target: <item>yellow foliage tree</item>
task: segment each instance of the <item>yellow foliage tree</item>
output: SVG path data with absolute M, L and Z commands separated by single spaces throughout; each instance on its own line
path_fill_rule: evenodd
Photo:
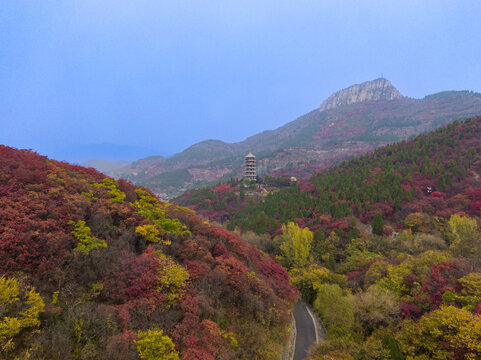
M 409 256 L 399 265 L 392 264 L 387 265 L 387 275 L 379 279 L 378 285 L 383 288 L 391 291 L 399 297 L 408 294 L 411 290 L 407 289 L 404 283 L 404 279 L 408 274 L 413 273 L 419 278 L 424 278 L 430 275 L 431 270 L 431 266 L 450 259 L 449 255 L 443 252 L 430 250 L 420 254 L 415 257 Z M 422 283 L 416 283 L 412 285 L 416 286 L 420 289 Z
M 39 314 L 43 311 L 44 303 L 40 295 L 36 292 L 34 288 L 27 287 L 23 287 L 18 280 L 11 278 L 0 277 L 0 351 L 5 354 L 7 358 L 14 358 L 12 355 L 16 349 L 16 341 L 30 337 L 36 332 L 40 324 L 39 318 Z
M 187 227 L 181 223 L 179 219 L 175 218 L 169 218 L 166 213 L 166 209 L 170 206 L 168 203 L 163 203 L 142 189 L 137 189 L 135 192 L 139 198 L 134 203 L 134 205 L 137 209 L 137 213 L 154 223 L 157 227 L 157 228 L 170 235 L 190 236 L 191 234 Z
M 444 306 L 422 317 L 418 322 L 408 321 L 404 323 L 402 331 L 398 335 L 398 339 L 401 345 L 403 351 L 407 356 L 407 360 L 450 359 L 455 359 L 457 355 L 462 354 L 462 359 L 471 360 L 481 359 L 481 316 L 470 312 L 464 309 L 459 309 L 452 306 Z
M 448 223 L 448 231 L 452 241 L 450 247 L 453 253 L 458 256 L 462 256 L 468 258 L 476 268 L 480 265 L 481 249 L 481 231 L 479 231 L 476 220 L 470 218 L 457 215 L 452 215 Z
M 289 267 L 295 266 L 298 267 L 303 267 L 309 264 L 310 258 L 310 252 L 313 239 L 313 233 L 307 228 L 301 229 L 297 224 L 290 222 L 286 225 L 282 225 L 283 234 L 281 236 L 281 243 L 280 248 Z
M 103 188 L 107 189 L 107 193 L 111 198 L 113 203 L 123 203 L 126 197 L 125 193 L 118 189 L 117 183 L 114 179 L 104 178 L 101 183 L 98 183 L 94 184 L 94 187 L 99 188 Z
M 75 227 L 72 233 L 79 242 L 77 246 L 74 251 L 80 252 L 86 254 L 95 249 L 100 248 L 106 248 L 107 246 L 106 242 L 91 236 L 91 229 L 86 225 L 85 221 L 80 220 L 76 222 L 70 221 L 69 224 L 74 225 Z
M 388 262 L 382 260 L 380 261 L 376 261 L 371 264 L 366 272 L 365 277 L 365 286 L 369 286 L 376 283 L 377 282 L 381 279 L 387 276 L 388 272 L 388 268 L 389 266 Z
M 182 265 L 178 264 L 172 259 L 159 251 L 159 266 L 158 270 L 160 274 L 160 282 L 157 290 L 160 292 L 167 292 L 168 296 L 167 301 L 170 303 L 180 298 L 183 294 L 186 283 L 189 278 L 189 273 Z
M 460 294 L 458 295 L 454 295 L 454 297 L 458 303 L 464 307 L 467 307 L 473 310 L 476 309 L 476 306 L 481 303 L 481 273 L 475 272 L 467 275 L 459 279 L 458 282 L 461 287 Z
M 178 360 L 179 356 L 172 341 L 169 336 L 163 334 L 163 330 L 160 329 L 156 330 L 139 331 L 138 333 L 139 340 L 135 341 L 138 353 L 141 359 L 148 360 Z
M 159 243 L 159 242 L 166 245 L 170 245 L 172 243 L 168 240 L 165 240 L 160 238 L 160 234 L 159 230 L 153 225 L 147 224 L 145 225 L 141 225 L 136 227 L 136 232 L 149 242 L 155 243 Z
M 404 224 L 410 228 L 413 232 L 416 232 L 423 223 L 425 217 L 423 213 L 416 212 L 408 215 L 404 220 Z

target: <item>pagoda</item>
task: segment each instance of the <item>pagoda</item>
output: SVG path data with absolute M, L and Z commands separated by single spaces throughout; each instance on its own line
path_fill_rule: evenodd
M 256 181 L 257 176 L 256 157 L 251 153 L 250 153 L 245 156 L 244 177 L 251 180 Z

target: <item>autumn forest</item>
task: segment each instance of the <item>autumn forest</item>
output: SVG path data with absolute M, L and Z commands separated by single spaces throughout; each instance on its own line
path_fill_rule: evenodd
M 224 224 L 229 229 L 240 233 L 243 238 L 273 256 L 285 268 L 304 299 L 311 304 L 326 328 L 326 337 L 310 353 L 311 360 L 344 359 L 481 359 L 481 231 L 480 227 L 481 191 L 481 117 L 459 121 L 410 140 L 386 146 L 313 175 L 310 179 L 293 181 L 288 178 L 264 177 L 260 186 L 236 180 L 215 186 L 190 191 L 174 201 L 196 210 L 202 216 Z
M 135 187 L 123 180 L 115 181 L 93 170 L 54 161 L 29 151 L 0 146 L 0 353 L 4 359 L 236 359 L 277 359 L 288 336 L 291 310 L 298 293 L 290 282 L 287 272 L 270 257 L 236 235 L 202 220 L 191 210 L 159 201 L 149 190 Z
M 248 0 L 240 1 L 76 0 L 72 1 L 3 1 L 0 10 L 0 360 L 481 360 L 481 28 L 479 0 L 443 1 L 304 1 Z

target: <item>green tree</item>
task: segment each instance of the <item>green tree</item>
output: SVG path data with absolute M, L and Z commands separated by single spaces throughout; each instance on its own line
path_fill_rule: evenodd
M 320 261 L 322 260 L 322 256 L 325 249 L 325 234 L 323 229 L 318 229 L 320 230 L 315 231 L 313 235 L 314 243 L 313 241 L 312 253 L 315 259 L 315 260 Z
M 372 232 L 377 235 L 381 235 L 384 229 L 384 224 L 382 216 L 380 213 L 376 213 L 373 218 L 372 223 Z
M 319 286 L 317 297 L 314 303 L 314 310 L 318 313 L 327 329 L 328 337 L 336 337 L 347 336 L 350 332 L 354 324 L 354 305 L 352 297 L 344 293 L 344 291 L 336 284 L 323 284 Z
M 294 268 L 289 271 L 292 283 L 298 288 L 302 295 L 304 300 L 312 304 L 316 298 L 318 291 L 322 284 L 328 283 L 329 284 L 337 284 L 341 286 L 346 286 L 347 282 L 347 278 L 343 275 L 337 274 L 318 264 L 312 263 L 307 267 L 299 269 L 298 268 Z
M 295 266 L 298 267 L 304 267 L 309 263 L 310 257 L 310 252 L 313 239 L 313 233 L 307 228 L 302 229 L 296 224 L 290 221 L 287 226 L 283 225 L 282 228 L 283 233 L 281 236 L 281 242 L 280 249 L 289 267 Z
M 163 335 L 163 331 L 160 329 L 158 330 L 154 330 L 140 331 L 138 334 L 139 340 L 135 341 L 138 353 L 141 359 L 148 360 L 178 360 L 179 356 L 171 339 L 167 335 Z

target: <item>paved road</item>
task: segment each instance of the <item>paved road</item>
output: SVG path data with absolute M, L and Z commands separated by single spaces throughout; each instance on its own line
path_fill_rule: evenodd
M 295 347 L 294 360 L 300 360 L 305 359 L 307 355 L 307 351 L 312 344 L 316 341 L 316 333 L 315 326 L 305 304 L 300 300 L 296 305 L 294 309 L 294 315 L 296 323 L 297 333 Z

